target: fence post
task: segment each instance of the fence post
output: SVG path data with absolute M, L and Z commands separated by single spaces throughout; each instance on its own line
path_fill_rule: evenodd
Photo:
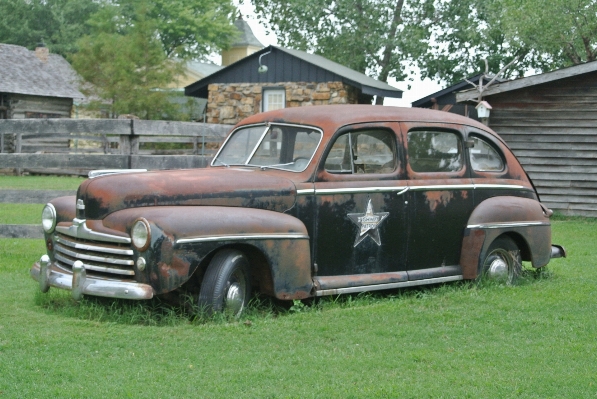
M 20 154 L 22 150 L 22 133 L 16 133 L 15 142 L 15 152 L 16 154 Z M 21 176 L 22 174 L 22 169 L 20 168 L 16 168 L 15 171 L 17 176 Z

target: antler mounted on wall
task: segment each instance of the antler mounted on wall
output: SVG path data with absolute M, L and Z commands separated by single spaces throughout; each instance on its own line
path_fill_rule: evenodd
M 465 81 L 472 85 L 479 93 L 477 102 L 481 102 L 483 95 L 484 91 L 491 86 L 502 73 L 509 67 L 518 61 L 519 56 L 516 56 L 512 61 L 505 66 L 495 75 L 489 75 L 488 68 L 488 62 L 485 58 L 485 70 L 484 74 L 480 77 L 478 85 L 466 79 Z M 483 85 L 484 79 L 488 79 L 489 81 L 487 84 Z

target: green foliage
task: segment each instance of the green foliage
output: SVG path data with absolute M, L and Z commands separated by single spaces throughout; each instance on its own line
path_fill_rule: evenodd
M 548 57 L 552 64 L 561 66 L 582 63 L 597 60 L 597 3 L 591 0 L 552 0 L 545 2 L 514 0 L 503 0 L 505 34 L 509 37 L 511 43 L 517 43 L 521 48 L 531 49 L 538 54 L 544 54 Z
M 230 22 L 235 10 L 230 0 L 153 0 L 149 13 L 150 18 L 157 22 L 158 36 L 168 57 L 192 58 L 196 59 L 202 58 L 219 49 L 228 47 L 237 32 L 234 26 Z M 125 0 L 131 2 L 135 0 Z
M 595 60 L 597 39 L 597 6 L 591 0 L 558 0 L 550 2 L 522 0 L 463 0 L 447 2 L 437 1 L 435 7 L 434 26 L 431 36 L 425 40 L 429 51 L 421 56 L 418 62 L 423 71 L 423 76 L 441 78 L 452 83 L 485 70 L 484 60 L 488 60 L 489 72 L 496 73 L 516 57 L 518 61 L 504 73 L 503 77 L 520 77 L 530 70 L 544 72 L 571 65 Z
M 119 7 L 106 5 L 90 21 L 92 28 L 92 34 L 84 37 L 77 42 L 81 50 L 72 57 L 73 66 L 86 82 L 90 82 L 93 86 L 87 87 L 86 94 L 96 96 L 102 99 L 111 101 L 112 113 L 120 114 L 131 113 L 145 119 L 159 119 L 168 109 L 167 92 L 156 90 L 167 85 L 174 77 L 173 64 L 168 62 L 160 43 L 154 34 L 153 21 L 149 20 L 147 9 L 140 3 L 133 26 L 126 27 L 124 35 L 118 32 L 123 29 Z
M 362 1 L 346 0 L 298 0 L 290 2 L 282 0 L 251 0 L 261 20 L 268 20 L 282 45 L 322 55 L 334 61 L 363 73 L 367 73 L 383 81 L 391 77 L 401 80 L 405 77 L 404 62 L 409 60 L 411 52 L 420 52 L 419 40 L 428 34 L 428 27 L 423 23 L 432 9 L 430 0 L 418 2 L 413 5 L 391 0 L 366 0 Z
M 171 95 L 165 88 L 173 81 L 176 74 L 182 73 L 183 64 L 173 57 L 197 57 L 204 56 L 215 48 L 227 46 L 235 30 L 228 18 L 232 10 L 231 3 L 212 0 L 174 1 L 158 0 L 122 0 L 117 2 L 104 3 L 101 9 L 91 17 L 88 23 L 91 29 L 90 34 L 81 38 L 77 43 L 80 51 L 71 57 L 73 66 L 82 77 L 92 85 L 84 87 L 83 91 L 97 99 L 91 107 L 105 107 L 109 102 L 113 114 L 133 114 L 143 119 L 173 119 L 180 117 L 178 106 L 168 99 Z
M 380 0 L 299 0 L 291 2 L 283 0 L 251 0 L 262 20 L 267 20 L 283 45 L 315 52 L 342 64 L 385 81 L 389 76 L 401 80 L 406 77 L 409 65 L 421 69 L 422 76 L 453 84 L 467 77 L 483 72 L 487 60 L 489 72 L 495 73 L 516 58 L 517 62 L 506 71 L 504 77 L 518 77 L 530 70 L 547 71 L 574 64 L 595 60 L 597 55 L 597 5 L 592 0 L 558 0 L 546 2 L 537 0 L 461 0 L 457 1 L 427 0 L 416 2 Z
M 76 41 L 82 36 L 89 33 L 89 28 L 84 24 L 90 15 L 98 10 L 100 6 L 99 2 L 91 0 L 0 0 L 0 43 L 15 44 L 34 49 L 42 40 L 52 53 L 57 53 L 63 56 L 76 52 Z

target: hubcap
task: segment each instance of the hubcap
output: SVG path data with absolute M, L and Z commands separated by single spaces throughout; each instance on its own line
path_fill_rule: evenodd
M 234 315 L 238 315 L 242 310 L 244 306 L 244 290 L 242 286 L 237 282 L 233 282 L 229 287 L 226 294 L 225 303 L 225 310 L 230 313 Z
M 491 279 L 500 280 L 498 281 L 503 281 L 507 280 L 508 276 L 508 264 L 505 260 L 500 257 L 496 257 L 490 264 L 488 269 L 488 273 Z

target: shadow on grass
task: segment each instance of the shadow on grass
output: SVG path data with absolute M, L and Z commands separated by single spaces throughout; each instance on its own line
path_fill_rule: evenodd
M 197 325 L 209 323 L 242 323 L 249 325 L 256 321 L 293 315 L 298 313 L 313 312 L 320 312 L 336 308 L 344 308 L 361 307 L 391 301 L 406 301 L 430 299 L 475 290 L 482 291 L 503 288 L 504 284 L 488 281 L 461 281 L 463 282 L 448 283 L 378 291 L 313 298 L 304 300 L 284 301 L 261 295 L 254 295 L 248 307 L 240 318 L 224 314 L 210 315 L 198 309 L 196 299 L 190 295 L 180 295 L 177 299 L 158 297 L 145 301 L 137 301 L 87 296 L 77 302 L 72 297 L 70 291 L 51 289 L 48 293 L 44 294 L 37 290 L 35 296 L 35 304 L 48 312 L 78 319 L 97 322 L 133 325 L 162 326 Z M 545 267 L 540 269 L 524 268 L 516 286 L 533 284 L 537 281 L 552 278 L 553 273 Z

